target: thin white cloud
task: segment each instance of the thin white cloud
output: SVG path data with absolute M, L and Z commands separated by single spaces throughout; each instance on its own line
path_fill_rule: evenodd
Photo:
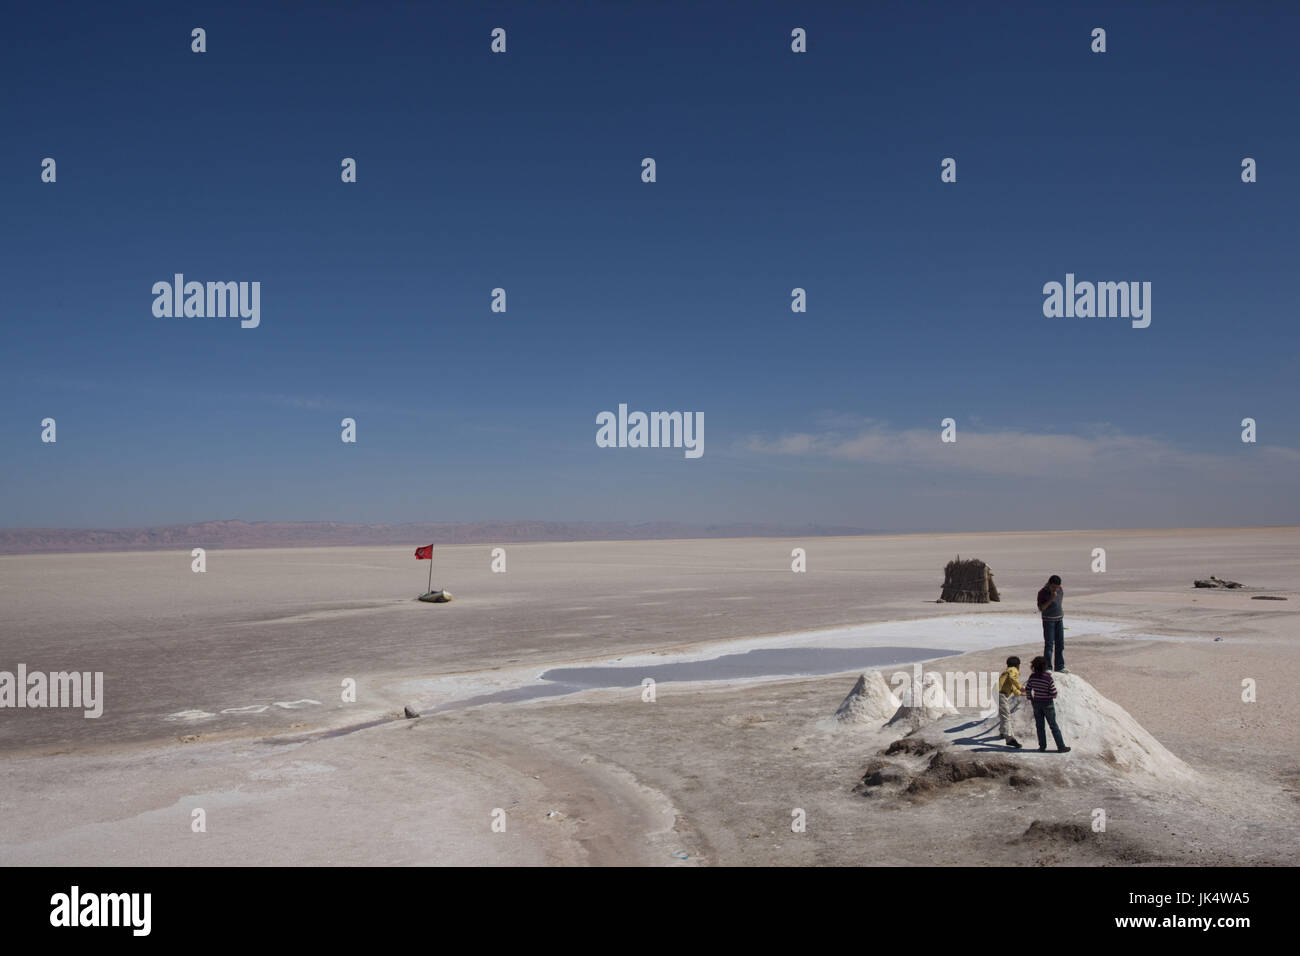
M 956 442 L 941 442 L 939 428 L 897 430 L 878 423 L 868 423 L 853 431 L 796 432 L 773 437 L 753 436 L 741 443 L 741 448 L 754 454 L 807 457 L 933 471 L 955 471 L 996 476 L 1047 477 L 1062 479 L 1112 479 L 1119 473 L 1195 471 L 1203 477 L 1231 479 L 1262 468 L 1268 472 L 1279 466 L 1300 464 L 1300 451 L 1280 446 L 1245 446 L 1241 455 L 1218 454 L 1186 450 L 1160 438 L 1132 435 L 1112 430 L 1083 435 L 1031 432 L 1018 430 L 980 431 L 958 427 Z

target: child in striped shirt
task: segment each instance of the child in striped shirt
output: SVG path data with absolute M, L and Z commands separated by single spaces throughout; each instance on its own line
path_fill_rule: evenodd
M 1050 727 L 1058 752 L 1067 753 L 1072 749 L 1066 746 L 1056 720 L 1054 701 L 1057 696 L 1057 691 L 1053 678 L 1048 671 L 1048 661 L 1044 656 L 1033 658 L 1031 665 L 1032 674 L 1024 684 L 1025 695 L 1030 699 L 1032 704 L 1040 752 L 1046 752 L 1046 742 L 1045 723 Z

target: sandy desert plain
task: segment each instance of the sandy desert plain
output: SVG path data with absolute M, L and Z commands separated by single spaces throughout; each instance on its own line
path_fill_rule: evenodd
M 434 583 L 455 593 L 450 605 L 419 604 L 428 567 L 404 547 L 208 551 L 206 573 L 192 573 L 189 551 L 0 556 L 0 670 L 104 672 L 104 713 L 96 720 L 70 709 L 0 709 L 0 865 L 127 865 L 582 864 L 672 865 L 1159 864 L 1294 865 L 1300 861 L 1298 728 L 1300 528 L 505 544 L 507 572 L 490 571 L 491 544 L 436 548 Z M 922 655 L 927 673 L 999 671 L 1008 652 L 1029 661 L 1043 646 L 1034 593 L 1051 572 L 1065 578 L 1067 667 L 1059 702 L 1071 754 L 1039 753 L 1020 719 L 1025 751 L 1007 751 L 973 707 L 934 722 L 836 721 L 833 716 L 868 663 L 888 677 Z M 958 554 L 990 562 L 1003 600 L 996 605 L 937 604 L 944 564 Z M 618 666 L 629 679 L 573 694 L 537 696 L 545 670 Z M 753 651 L 775 675 L 741 677 L 711 659 Z M 1192 580 L 1213 574 L 1245 583 L 1243 591 L 1194 590 Z M 791 573 L 793 547 L 807 550 L 807 573 Z M 653 702 L 643 699 L 642 675 L 659 675 Z M 1093 548 L 1106 549 L 1106 573 L 1091 572 Z M 345 680 L 356 681 L 356 702 L 343 700 Z M 1243 681 L 1254 681 L 1256 700 L 1243 702 Z

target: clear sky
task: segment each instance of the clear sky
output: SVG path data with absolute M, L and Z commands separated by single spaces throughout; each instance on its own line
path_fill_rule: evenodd
M 498 519 L 822 522 L 896 531 L 1300 523 L 1297 329 L 1300 5 L 1244 3 L 538 3 L 5 4 L 0 11 L 0 252 L 4 281 L 0 345 L 0 526 L 133 526 L 204 520 L 464 521 Z M 151 287 L 178 272 L 188 280 L 261 282 L 260 327 L 244 330 L 235 318 L 155 318 Z M 596 447 L 596 414 L 618 408 L 703 412 L 705 452 Z M 1043 316 L 1043 285 L 1076 280 L 1151 282 L 1151 322 Z M 357 183 L 340 182 L 342 158 L 357 159 Z M 1241 182 L 1242 158 L 1258 161 L 1258 183 Z M 1258 443 L 1241 442 L 1242 418 L 1257 420 Z M 790 51 L 793 28 L 807 29 L 807 54 Z M 940 442 L 940 421 L 957 420 L 957 443 Z M 807 313 L 791 312 L 792 288 L 807 289 Z M 356 418 L 357 443 L 340 441 L 342 418 Z M 944 157 L 957 160 L 957 183 L 939 181 Z M 489 311 L 494 287 L 507 290 L 507 313 Z M 1107 53 L 1091 53 L 1093 27 L 1107 30 Z M 206 29 L 207 53 L 191 53 L 192 28 Z M 489 51 L 494 27 L 506 29 L 507 53 Z M 642 158 L 656 159 L 657 183 L 641 182 Z M 41 442 L 43 418 L 57 420 L 57 442 Z M 41 182 L 43 158 L 56 159 L 57 182 Z

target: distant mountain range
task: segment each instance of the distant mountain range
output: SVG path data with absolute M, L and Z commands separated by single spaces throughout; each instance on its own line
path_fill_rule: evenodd
M 653 540 L 691 538 L 792 537 L 880 534 L 885 532 L 838 526 L 812 526 L 792 527 L 751 523 L 707 525 L 665 522 L 639 524 L 592 522 L 505 521 L 449 523 L 359 524 L 324 522 L 251 522 L 229 520 L 146 528 L 106 529 L 0 529 L 0 554 L 64 553 L 204 548 L 213 549 L 386 545 L 461 544 L 609 540 Z

